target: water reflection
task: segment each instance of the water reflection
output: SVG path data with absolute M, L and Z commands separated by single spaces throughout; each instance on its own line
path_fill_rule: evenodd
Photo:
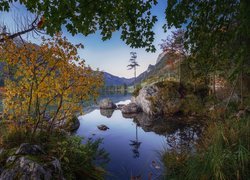
M 161 163 L 159 153 L 160 152 L 174 148 L 178 145 L 190 147 L 192 149 L 195 141 L 200 135 L 202 126 L 195 123 L 185 123 L 189 121 L 182 118 L 169 118 L 165 119 L 161 118 L 152 118 L 143 113 L 126 115 L 122 114 L 120 110 L 109 110 L 101 111 L 98 109 L 95 110 L 83 116 L 79 117 L 81 124 L 77 134 L 85 137 L 103 138 L 103 142 L 102 146 L 109 154 L 110 162 L 105 169 L 111 174 L 104 179 L 131 179 L 131 177 L 136 175 L 142 179 L 148 179 L 149 175 L 154 179 L 159 178 L 164 169 Z M 102 124 L 103 124 L 111 128 L 107 131 L 100 131 L 97 126 Z M 131 101 L 124 99 L 121 101 L 115 101 L 119 104 L 127 104 Z M 92 134 L 96 135 L 93 137 Z
M 139 158 L 140 155 L 139 150 L 140 146 L 142 142 L 139 142 L 138 137 L 138 127 L 136 124 L 136 136 L 135 140 L 130 140 L 131 143 L 129 144 L 132 148 L 133 156 L 135 158 Z
M 104 116 L 108 118 L 111 118 L 113 114 L 114 110 L 115 109 L 100 109 L 100 113 L 103 117 Z

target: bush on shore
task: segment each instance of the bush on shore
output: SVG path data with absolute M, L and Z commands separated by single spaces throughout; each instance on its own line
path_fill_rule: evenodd
M 27 143 L 39 145 L 45 152 L 46 156 L 32 156 L 32 158 L 40 162 L 43 162 L 50 157 L 55 157 L 60 161 L 63 172 L 64 177 L 67 179 L 77 179 L 81 178 L 92 179 L 103 179 L 105 172 L 103 167 L 108 160 L 108 154 L 104 150 L 99 148 L 99 146 L 102 141 L 101 139 L 94 141 L 88 139 L 83 144 L 83 138 L 76 136 L 70 136 L 63 132 L 58 131 L 54 131 L 48 136 L 47 132 L 42 131 L 32 134 L 28 128 L 18 128 L 8 127 L 9 129 L 5 133 L 0 135 L 0 147 L 4 149 L 5 153 L 0 153 L 0 167 L 4 167 L 7 158 L 13 155 L 16 149 L 23 143 Z M 95 164 L 98 159 L 100 163 L 96 166 Z
M 175 149 L 165 152 L 162 157 L 164 163 L 166 167 L 166 175 L 167 179 L 237 179 L 248 179 L 250 175 L 250 139 L 249 141 L 250 133 L 250 127 L 249 116 L 239 119 L 236 117 L 230 118 L 224 121 L 210 122 L 203 136 L 197 145 L 197 152 L 188 152 L 185 150 Z

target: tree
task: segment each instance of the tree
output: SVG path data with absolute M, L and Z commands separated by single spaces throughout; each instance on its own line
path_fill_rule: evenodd
M 135 52 L 130 52 L 131 57 L 130 60 L 130 64 L 126 67 L 128 67 L 128 70 L 134 69 L 134 88 L 135 90 L 136 78 L 136 67 L 139 66 L 138 62 L 136 61 L 137 55 L 137 53 Z
M 160 44 L 160 48 L 170 56 L 170 58 L 167 62 L 171 65 L 169 66 L 174 66 L 175 63 L 178 62 L 179 81 L 181 84 L 181 64 L 183 60 L 187 58 L 188 54 L 188 52 L 186 48 L 184 46 L 185 39 L 184 34 L 185 36 L 185 32 L 183 29 L 179 29 L 175 31 L 172 31 L 172 34 L 165 39 L 162 39 L 162 43 Z
M 186 36 L 186 46 L 190 51 L 193 60 L 196 61 L 195 64 L 199 64 L 201 70 L 207 75 L 211 74 L 215 81 L 215 75 L 219 74 L 230 79 L 237 79 L 238 75 L 241 74 L 241 80 L 243 75 L 249 76 L 250 63 L 249 58 L 250 54 L 250 21 L 248 12 L 250 11 L 249 1 L 245 0 L 238 1 L 232 0 L 226 0 L 218 1 L 214 0 L 210 1 L 194 1 L 196 0 L 183 1 L 169 0 L 166 11 L 166 18 L 168 23 L 164 28 L 169 28 L 174 26 L 178 28 L 184 25 L 186 28 L 185 38 Z
M 154 37 L 154 33 L 152 29 L 157 20 L 156 16 L 151 15 L 151 8 L 158 2 L 155 0 L 132 0 L 128 1 L 120 0 L 114 0 L 106 1 L 98 0 L 94 1 L 84 0 L 58 1 L 49 1 L 31 0 L 27 1 L 21 0 L 14 0 L 16 2 L 23 4 L 30 12 L 39 15 L 39 21 L 43 20 L 42 26 L 40 26 L 38 21 L 35 26 L 41 27 L 50 35 L 60 32 L 63 25 L 72 35 L 79 33 L 81 33 L 86 36 L 94 33 L 98 30 L 100 31 L 103 40 L 110 39 L 114 31 L 121 31 L 121 39 L 125 41 L 129 46 L 137 48 L 142 47 L 146 47 L 146 50 L 151 51 L 155 51 L 155 48 L 152 44 Z M 13 0 L 3 0 L 0 3 L 0 11 L 9 11 L 11 5 Z
M 4 102 L 4 114 L 11 120 L 16 121 L 19 125 L 23 123 L 32 127 L 35 134 L 37 128 L 45 126 L 48 130 L 52 130 L 55 124 L 59 124 L 64 121 L 72 118 L 76 112 L 82 112 L 82 101 L 86 101 L 97 97 L 99 89 L 102 84 L 102 77 L 101 73 L 94 71 L 89 67 L 85 67 L 83 59 L 82 61 L 77 54 L 77 48 L 79 48 L 83 45 L 74 45 L 68 42 L 66 38 L 62 38 L 59 34 L 54 37 L 49 39 L 43 39 L 43 43 L 39 46 L 29 43 L 17 46 L 16 44 L 11 41 L 7 41 L 0 46 L 1 54 L 0 53 L 1 59 L 4 59 L 6 64 L 6 70 L 14 67 L 13 76 L 5 80 L 5 86 L 6 90 Z

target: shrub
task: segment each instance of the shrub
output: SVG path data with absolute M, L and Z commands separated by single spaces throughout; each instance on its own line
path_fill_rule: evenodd
M 139 92 L 141 89 L 142 88 L 140 84 L 136 85 L 136 87 L 133 92 L 132 94 L 135 98 L 136 97 L 139 95 Z
M 41 131 L 34 134 L 33 135 L 29 129 L 21 128 L 15 128 L 11 127 L 6 133 L 0 135 L 1 142 L 0 147 L 4 147 L 5 152 L 0 155 L 0 166 L 4 166 L 7 158 L 12 155 L 16 148 L 17 148 L 23 143 L 27 143 L 40 145 L 44 150 L 46 154 L 47 158 L 52 157 L 56 157 L 61 163 L 64 175 L 66 179 L 103 179 L 105 172 L 102 167 L 108 162 L 108 154 L 104 150 L 99 148 L 99 146 L 102 141 L 101 139 L 94 141 L 88 140 L 83 144 L 83 138 L 76 136 L 70 136 L 65 133 L 61 132 L 54 131 L 48 136 L 47 132 Z M 43 161 L 45 157 L 35 156 L 30 157 L 39 161 Z

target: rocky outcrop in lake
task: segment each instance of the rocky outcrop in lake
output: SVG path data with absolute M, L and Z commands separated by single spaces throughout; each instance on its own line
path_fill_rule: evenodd
M 135 102 L 143 111 L 144 112 L 149 115 L 155 115 L 160 114 L 160 109 L 155 110 L 157 111 L 153 111 L 154 107 L 153 108 L 152 98 L 157 96 L 158 92 L 159 92 L 159 88 L 154 84 L 150 85 L 148 85 L 144 87 L 139 91 L 139 95 L 136 97 Z
M 194 93 L 193 87 L 188 87 L 183 85 L 178 82 L 170 81 L 161 81 L 163 82 L 158 82 L 147 85 L 140 90 L 138 96 L 133 99 L 133 103 L 134 102 L 141 108 L 143 112 L 150 116 L 158 117 L 163 116 L 170 117 L 178 115 L 187 115 L 203 113 L 202 110 L 202 97 Z
M 133 114 L 141 112 L 141 108 L 135 103 L 130 103 L 126 105 L 121 108 L 122 113 L 125 114 Z
M 99 104 L 100 109 L 115 109 L 116 107 L 116 106 L 112 101 L 112 100 L 108 98 L 104 98 L 106 99 L 101 100 Z

